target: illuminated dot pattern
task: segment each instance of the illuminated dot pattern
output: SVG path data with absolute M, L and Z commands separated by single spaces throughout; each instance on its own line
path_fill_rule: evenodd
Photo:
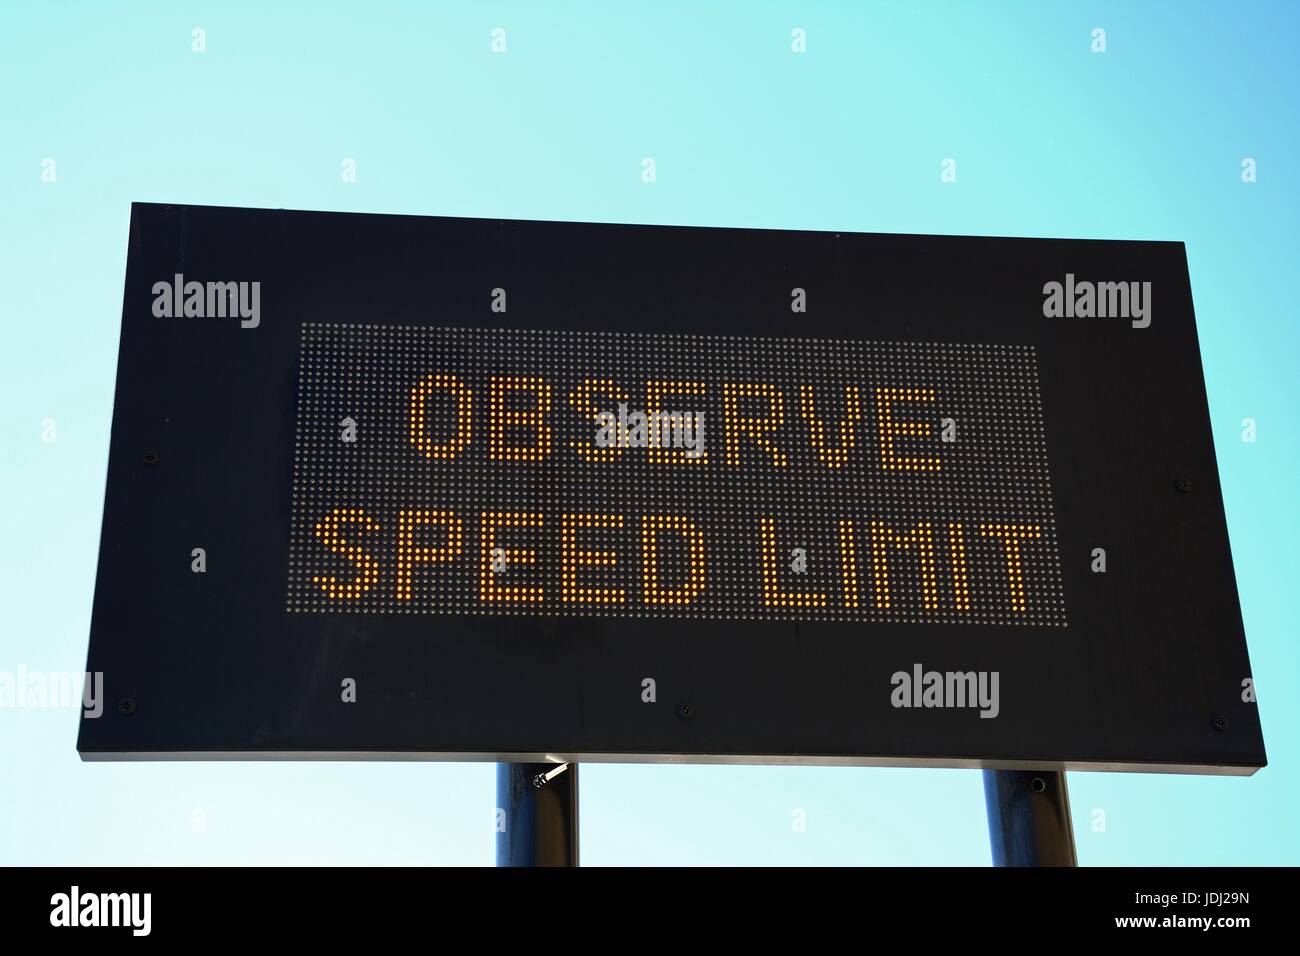
M 953 605 L 956 612 L 969 612 L 971 608 L 971 599 L 969 579 L 966 562 L 965 530 L 961 521 L 949 522 L 949 546 L 950 568 L 953 586 Z
M 669 400 L 681 398 L 700 399 L 707 395 L 708 389 L 706 383 L 700 382 L 649 380 L 646 384 L 646 414 L 654 421 L 657 415 L 674 412 L 682 412 L 682 404 L 666 404 Z M 708 448 L 701 448 L 698 456 L 691 456 L 686 448 L 672 447 L 673 437 L 670 426 L 675 423 L 666 421 L 664 427 L 656 427 L 650 434 L 650 447 L 646 456 L 651 463 L 681 463 L 699 467 L 708 463 Z M 684 404 L 691 410 L 701 402 L 691 401 Z
M 632 617 L 1065 626 L 1067 622 L 1036 358 L 1030 346 L 305 323 L 302 332 L 290 510 L 287 603 L 290 612 Z M 694 457 L 660 437 L 640 448 L 599 445 L 599 418 L 621 404 L 630 410 L 703 415 L 703 453 Z M 942 441 L 944 418 L 955 419 L 957 442 Z M 344 419 L 356 422 L 356 441 L 340 440 Z M 797 571 L 789 558 L 796 547 L 807 555 Z
M 773 518 L 764 516 L 759 519 L 761 540 L 762 584 L 762 600 L 765 608 L 800 608 L 823 607 L 828 602 L 825 594 L 815 592 L 783 590 L 780 581 L 780 568 L 783 550 L 779 544 Z
M 424 378 L 412 389 L 408 419 L 410 441 L 426 458 L 450 460 L 455 458 L 468 444 L 472 435 L 472 413 L 473 405 L 472 392 L 453 375 L 435 374 Z M 436 390 L 446 390 L 454 399 L 454 424 L 446 443 L 435 443 L 429 435 L 429 418 L 427 411 L 430 395 Z
M 379 578 L 378 562 L 355 540 L 378 530 L 379 526 L 359 508 L 335 508 L 315 523 L 313 530 L 316 538 L 326 552 L 344 557 L 355 572 L 350 580 L 342 580 L 334 575 L 312 574 L 311 582 L 331 599 L 348 600 L 360 598 L 376 584 Z M 342 535 L 347 528 L 350 541 Z
M 901 438 L 928 438 L 933 432 L 933 424 L 923 420 L 897 420 L 893 414 L 897 403 L 935 402 L 937 392 L 932 388 L 876 387 L 877 425 L 881 452 L 880 459 L 881 467 L 888 470 L 938 471 L 941 467 L 941 458 L 896 454 L 896 441 Z
M 586 378 L 569 395 L 571 405 L 579 419 L 588 423 L 594 434 L 581 438 L 570 439 L 569 447 L 586 462 L 611 462 L 617 459 L 624 449 L 616 441 L 601 443 L 598 436 L 601 413 L 612 415 L 619 404 L 629 404 L 631 396 L 610 378 Z
M 1036 525 L 1020 525 L 996 523 L 990 524 L 980 525 L 980 533 L 985 536 L 999 538 L 1004 545 L 1007 568 L 1007 579 L 1012 612 L 1024 614 L 1027 609 L 1024 578 L 1024 570 L 1021 552 L 1021 542 L 1026 539 L 1035 539 L 1041 537 L 1041 529 Z
M 838 423 L 838 445 L 828 445 L 826 437 L 826 425 L 816 411 L 814 395 L 815 391 L 811 385 L 803 384 L 799 386 L 800 408 L 809 432 L 809 438 L 821 462 L 829 468 L 836 469 L 844 467 L 848 461 L 861 427 L 862 411 L 859 389 L 856 385 L 845 386 L 845 413 Z
M 762 450 L 771 466 L 783 468 L 789 464 L 786 454 L 772 442 L 770 435 L 784 425 L 784 399 L 781 391 L 770 383 L 734 382 L 720 382 L 724 413 L 722 422 L 725 432 L 726 464 L 741 467 L 746 462 L 745 450 Z M 759 399 L 758 405 L 763 409 L 761 414 L 748 413 L 741 408 L 751 399 Z
M 642 545 L 643 596 L 647 605 L 686 607 L 692 605 L 704 590 L 706 579 L 704 538 L 698 526 L 688 516 L 668 515 L 647 515 L 643 517 L 641 533 Z M 685 557 L 674 561 L 665 561 L 665 538 L 678 544 L 680 549 L 685 551 Z M 674 565 L 683 571 L 679 574 L 671 574 L 672 581 L 665 585 L 665 565 Z
M 551 408 L 551 387 L 548 381 L 539 376 L 493 376 L 490 380 L 489 448 L 491 461 L 541 462 L 549 458 L 551 450 L 551 426 L 548 418 Z M 521 397 L 526 407 L 517 407 Z
M 413 597 L 414 589 L 413 579 L 416 565 L 445 563 L 457 559 L 463 551 L 463 527 L 460 517 L 453 512 L 425 510 L 403 510 L 398 513 L 396 560 L 396 585 L 395 596 L 398 600 L 407 601 Z M 437 526 L 443 529 L 445 536 L 443 545 L 437 546 L 416 545 L 416 530 L 428 526 Z
M 585 568 L 615 567 L 618 563 L 618 552 L 613 550 L 589 550 L 580 544 L 580 534 L 585 529 L 622 529 L 624 525 L 623 515 L 567 514 L 561 517 L 561 598 L 565 603 L 586 604 L 622 604 L 626 599 L 626 590 L 620 587 L 592 587 L 584 585 L 580 571 Z
M 855 530 L 855 521 L 845 518 L 838 521 L 838 541 L 841 572 L 841 592 L 843 605 L 847 610 L 859 607 L 859 581 L 857 547 L 857 540 Z
M 905 533 L 900 533 L 883 521 L 873 520 L 870 526 L 871 548 L 871 575 L 874 587 L 875 607 L 885 611 L 892 607 L 890 577 L 891 551 L 915 549 L 922 605 L 927 611 L 938 608 L 938 580 L 932 522 L 922 521 Z
M 504 547 L 499 540 L 499 528 L 541 529 L 546 516 L 539 513 L 482 512 L 480 516 L 481 537 L 479 602 L 489 606 L 495 603 L 542 603 L 546 600 L 545 589 L 538 584 L 507 584 L 502 581 L 517 578 L 517 569 L 528 569 L 537 563 L 537 552 L 531 547 Z M 498 569 L 495 565 L 495 555 L 502 555 L 503 566 Z

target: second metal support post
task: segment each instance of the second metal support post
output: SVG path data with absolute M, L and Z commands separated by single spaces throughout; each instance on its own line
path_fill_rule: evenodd
M 498 763 L 497 771 L 496 866 L 578 866 L 578 764 L 546 764 Z
M 1064 771 L 1006 771 L 984 770 L 984 783 L 991 849 L 994 866 L 1077 866 L 1068 795 Z

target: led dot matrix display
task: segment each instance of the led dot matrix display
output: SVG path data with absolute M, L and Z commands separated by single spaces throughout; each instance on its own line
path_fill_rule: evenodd
M 302 331 L 291 519 L 287 607 L 296 612 L 467 614 L 1066 625 L 1066 616 L 1035 352 L 1031 346 L 443 328 L 307 323 Z

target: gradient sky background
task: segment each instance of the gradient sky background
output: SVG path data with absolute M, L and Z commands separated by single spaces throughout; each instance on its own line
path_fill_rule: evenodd
M 81 671 L 85 662 L 113 394 L 130 201 L 144 201 L 444 215 L 951 234 L 1185 240 L 1231 535 L 1270 766 L 1250 779 L 1107 774 L 1069 775 L 1079 855 L 1082 864 L 1294 864 L 1300 861 L 1300 718 L 1297 641 L 1297 302 L 1300 5 L 1294 3 L 822 2 L 27 3 L 0 6 L 0 373 L 0 670 Z M 492 863 L 495 768 L 489 764 L 81 764 L 73 710 L 0 710 L 0 864 Z M 881 769 L 584 765 L 581 776 L 584 864 L 988 864 L 989 852 L 980 773 Z M 1258 183 L 1241 182 L 1242 157 L 1258 160 Z M 958 182 L 940 183 L 943 158 L 958 160 Z M 493 28 L 507 30 L 507 54 L 489 52 Z M 1090 52 L 1092 28 L 1107 29 L 1107 53 Z M 791 53 L 792 28 L 807 30 L 808 53 Z M 1257 419 L 1258 442 L 1240 441 L 1242 418 Z M 655 157 L 659 181 L 642 183 L 640 161 Z M 343 158 L 357 159 L 358 182 L 341 182 Z M 207 53 L 191 52 L 193 28 L 206 29 Z M 44 159 L 56 160 L 57 182 L 41 182 Z M 57 421 L 57 441 L 41 441 L 46 418 Z M 791 829 L 794 809 L 806 811 L 806 833 Z M 1105 810 L 1106 832 L 1091 829 L 1094 808 Z M 1160 429 L 1135 410 L 1132 428 Z

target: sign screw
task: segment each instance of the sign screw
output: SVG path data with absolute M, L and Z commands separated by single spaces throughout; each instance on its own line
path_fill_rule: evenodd
M 1221 714 L 1213 716 L 1212 725 L 1217 732 L 1224 732 L 1228 729 L 1229 723 L 1228 718 Z
M 121 713 L 128 716 L 134 713 L 136 708 L 136 702 L 131 698 L 122 698 L 119 702 L 118 708 Z
M 1191 489 L 1191 483 L 1189 479 L 1181 477 L 1174 481 L 1174 487 L 1181 493 L 1189 493 Z
M 694 715 L 694 706 L 687 702 L 682 702 L 677 705 L 676 712 L 678 717 L 682 719 L 691 719 Z
M 143 457 L 144 463 L 149 466 L 153 466 L 158 464 L 160 459 L 158 453 L 150 451 L 145 453 Z
M 534 776 L 532 780 L 533 788 L 540 789 L 544 787 L 555 777 L 564 772 L 568 769 L 569 764 L 565 763 L 546 772 L 539 773 Z

